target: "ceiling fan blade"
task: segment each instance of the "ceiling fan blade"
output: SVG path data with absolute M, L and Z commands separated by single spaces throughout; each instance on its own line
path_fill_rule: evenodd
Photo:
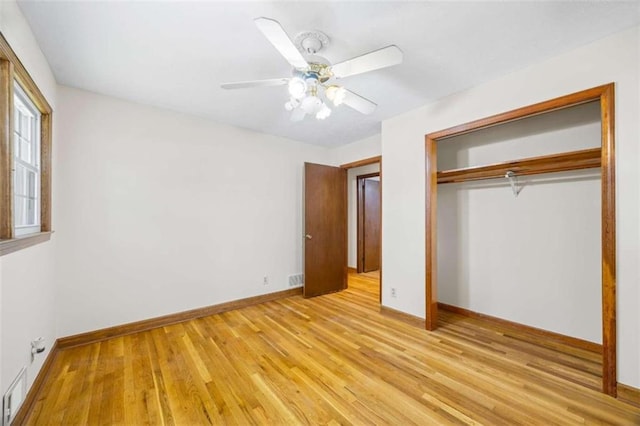
M 368 115 L 374 112 L 377 107 L 377 104 L 349 90 L 345 89 L 345 97 L 342 103 L 363 114 Z
M 307 68 L 308 64 L 302 55 L 288 36 L 280 24 L 276 21 L 268 18 L 261 17 L 254 20 L 258 28 L 288 62 L 295 68 L 300 69 Z
M 303 120 L 306 114 L 301 108 L 297 108 L 292 111 L 292 113 L 290 117 L 290 121 L 294 122 L 298 122 Z
M 334 65 L 330 68 L 336 78 L 341 78 L 371 71 L 378 69 L 383 68 L 402 63 L 403 59 L 403 53 L 396 45 L 391 45 L 365 54 L 345 61 Z
M 278 86 L 287 84 L 290 78 L 277 78 L 275 79 L 256 80 L 250 81 L 243 81 L 239 82 L 225 83 L 221 84 L 222 89 L 241 89 L 246 88 L 257 87 Z

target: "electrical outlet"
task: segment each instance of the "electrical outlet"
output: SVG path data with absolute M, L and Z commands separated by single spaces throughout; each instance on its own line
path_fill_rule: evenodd
M 263 285 L 265 285 L 265 286 L 269 284 L 268 281 L 268 276 L 264 276 L 263 279 Z
M 397 296 L 396 289 L 397 288 L 391 288 L 391 297 L 395 298 Z

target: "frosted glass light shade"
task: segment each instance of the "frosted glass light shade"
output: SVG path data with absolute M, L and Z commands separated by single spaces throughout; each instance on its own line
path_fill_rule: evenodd
M 305 81 L 299 77 L 291 78 L 288 84 L 288 90 L 291 96 L 298 99 L 304 97 L 307 89 L 307 85 Z
M 318 97 L 314 96 L 309 96 L 302 100 L 301 107 L 307 114 L 315 114 L 321 110 L 323 103 Z
M 323 103 L 319 111 L 317 112 L 316 117 L 319 120 L 323 120 L 330 116 L 332 111 L 331 110 L 327 105 Z
M 326 89 L 325 93 L 328 99 L 332 101 L 335 106 L 338 106 L 343 103 L 346 95 L 346 91 L 343 87 L 332 85 Z

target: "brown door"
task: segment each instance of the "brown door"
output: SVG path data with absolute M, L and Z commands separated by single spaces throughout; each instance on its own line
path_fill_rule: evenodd
M 380 182 L 372 179 L 365 179 L 363 187 L 363 202 L 364 206 L 363 211 L 363 272 L 368 272 L 378 270 L 380 266 Z
M 311 297 L 338 291 L 346 289 L 347 247 L 347 170 L 341 168 L 315 164 L 305 163 L 305 236 L 304 240 L 305 274 L 304 297 Z

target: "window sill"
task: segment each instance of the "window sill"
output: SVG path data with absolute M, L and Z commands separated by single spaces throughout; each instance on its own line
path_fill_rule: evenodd
M 50 240 L 51 235 L 54 231 L 49 231 L 47 232 L 41 232 L 23 236 L 8 240 L 0 240 L 0 256 L 15 252 L 25 248 Z

